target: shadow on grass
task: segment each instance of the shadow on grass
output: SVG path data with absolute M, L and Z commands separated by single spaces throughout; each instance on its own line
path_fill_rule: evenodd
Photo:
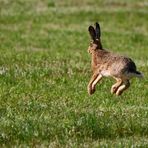
M 73 125 L 69 128 L 70 137 L 71 136 L 82 138 L 89 138 L 97 140 L 98 139 L 104 138 L 109 139 L 113 139 L 119 137 L 126 137 L 130 136 L 137 135 L 137 134 L 143 136 L 143 135 L 147 135 L 148 131 L 148 127 L 147 129 L 146 124 L 143 126 L 142 127 L 141 122 L 136 116 L 136 114 L 133 118 L 134 114 L 126 113 L 120 111 L 118 112 L 103 112 L 101 111 L 97 113 L 84 113 L 78 114 L 74 116 L 71 116 L 71 121 L 73 121 Z

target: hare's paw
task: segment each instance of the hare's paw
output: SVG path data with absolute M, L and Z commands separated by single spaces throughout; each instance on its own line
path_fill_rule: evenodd
M 111 91 L 112 94 L 117 93 L 118 88 L 122 85 L 122 80 L 121 79 L 117 79 L 116 77 L 116 81 L 117 81 L 113 86 L 112 84 Z
M 130 83 L 129 80 L 124 81 L 124 84 L 119 87 L 116 92 L 116 95 L 119 96 L 126 90 L 130 87 Z
M 120 96 L 123 92 L 124 91 L 118 91 L 117 93 L 116 91 L 116 96 Z
M 119 87 L 112 86 L 111 89 L 111 94 L 117 93 L 116 92 L 118 88 Z
M 95 92 L 95 86 L 93 89 L 91 85 L 88 85 L 88 89 L 87 87 L 88 91 L 88 94 L 91 95 Z

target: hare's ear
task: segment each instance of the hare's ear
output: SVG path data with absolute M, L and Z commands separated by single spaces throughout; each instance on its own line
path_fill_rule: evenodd
M 93 41 L 95 41 L 96 37 L 96 35 L 95 30 L 93 26 L 89 26 L 88 30 Z
M 101 35 L 101 33 L 100 26 L 98 22 L 96 22 L 96 39 L 99 39 Z

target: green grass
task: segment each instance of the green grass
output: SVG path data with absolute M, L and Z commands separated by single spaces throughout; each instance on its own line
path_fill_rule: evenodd
M 148 147 L 148 45 L 148 2 L 145 0 L 123 0 L 120 2 L 117 0 L 80 0 L 49 0 L 14 0 L 1 0 L 0 3 L 0 96 L 0 146 L 3 147 L 60 147 Z M 87 48 L 90 40 L 87 30 L 88 26 L 99 20 L 102 31 L 102 42 L 104 47 L 114 52 L 130 56 L 135 61 L 139 71 L 143 72 L 145 76 L 144 80 L 133 79 L 131 86 L 120 98 L 110 94 L 110 89 L 114 81 L 110 79 L 105 78 L 97 85 L 97 89 L 94 95 L 88 97 L 87 90 L 87 85 L 91 76 L 90 63 L 90 56 L 87 52 Z

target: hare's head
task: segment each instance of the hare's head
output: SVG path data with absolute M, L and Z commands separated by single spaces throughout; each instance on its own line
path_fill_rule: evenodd
M 92 40 L 90 43 L 89 47 L 88 48 L 88 52 L 91 53 L 96 50 L 99 49 L 103 50 L 102 49 L 102 46 L 100 37 L 101 35 L 100 26 L 96 21 L 96 26 L 95 30 L 93 26 L 89 26 L 88 30 Z

